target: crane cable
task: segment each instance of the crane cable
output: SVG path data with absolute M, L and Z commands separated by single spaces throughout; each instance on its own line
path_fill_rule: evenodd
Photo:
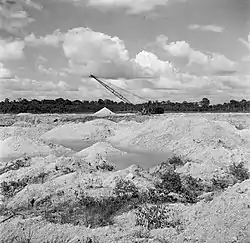
M 114 86 L 119 89 L 124 91 L 125 92 L 129 93 L 134 96 L 139 98 L 145 101 L 150 101 L 150 99 L 142 97 L 133 93 L 132 92 L 117 86 L 118 85 L 111 84 L 110 82 L 106 81 L 104 82 L 110 85 L 110 86 Z

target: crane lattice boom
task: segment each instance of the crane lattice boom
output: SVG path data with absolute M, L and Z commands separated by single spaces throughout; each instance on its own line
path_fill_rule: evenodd
M 135 105 L 131 102 L 126 98 L 111 87 L 102 81 L 98 79 L 98 78 L 93 75 L 90 75 L 90 77 L 94 79 L 107 89 L 116 96 L 126 103 L 128 103 L 132 105 Z

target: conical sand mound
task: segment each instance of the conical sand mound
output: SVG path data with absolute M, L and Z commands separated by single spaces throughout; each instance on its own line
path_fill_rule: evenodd
M 114 148 L 111 144 L 104 142 L 98 142 L 96 143 L 90 147 L 87 148 L 75 154 L 77 156 L 83 157 L 96 155 L 98 154 L 102 156 L 115 155 L 122 155 L 126 153 Z
M 114 113 L 107 108 L 105 106 L 104 108 L 95 113 L 94 116 L 104 117 L 105 116 L 115 115 L 115 113 Z

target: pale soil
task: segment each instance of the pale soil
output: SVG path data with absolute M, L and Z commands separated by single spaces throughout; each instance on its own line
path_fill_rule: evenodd
M 228 175 L 229 166 L 233 163 L 238 164 L 243 161 L 246 168 L 250 169 L 250 114 L 187 114 L 168 114 L 153 116 L 141 116 L 129 115 L 94 119 L 83 114 L 47 115 L 1 115 L 0 120 L 5 127 L 0 127 L 0 183 L 15 181 L 20 181 L 27 178 L 32 182 L 22 188 L 10 198 L 6 197 L 1 190 L 0 197 L 0 204 L 3 208 L 14 211 L 21 210 L 26 217 L 16 216 L 0 224 L 0 242 L 13 242 L 13 236 L 22 234 L 32 231 L 32 242 L 79 242 L 78 239 L 95 236 L 99 242 L 190 242 L 228 243 L 232 242 L 245 243 L 250 242 L 250 234 L 249 213 L 250 204 L 249 179 L 231 186 L 224 190 L 215 193 L 204 194 L 198 203 L 190 204 L 180 201 L 173 204 L 167 204 L 182 223 L 182 229 L 168 228 L 156 229 L 148 231 L 137 225 L 134 210 L 116 215 L 113 225 L 96 228 L 89 228 L 81 225 L 50 223 L 41 215 L 35 213 L 36 207 L 32 208 L 33 212 L 23 210 L 33 198 L 37 204 L 52 197 L 54 207 L 63 202 L 69 204 L 75 201 L 75 191 L 83 191 L 88 195 L 98 198 L 112 196 L 114 187 L 119 179 L 131 180 L 141 192 L 146 191 L 150 188 L 154 189 L 154 183 L 160 179 L 151 172 L 157 172 L 157 168 L 147 170 L 135 165 L 121 170 L 109 170 L 101 168 L 115 167 L 108 159 L 111 155 L 125 156 L 126 152 L 119 150 L 119 147 L 130 148 L 155 152 L 172 152 L 188 162 L 175 170 L 182 175 L 190 175 L 208 182 L 214 177 L 229 180 L 233 179 Z M 50 141 L 74 139 L 85 142 L 91 140 L 94 144 L 78 152 L 52 143 Z M 25 157 L 30 157 L 20 168 L 10 169 L 19 162 L 10 159 Z M 4 214 L 0 214 L 0 222 L 8 217 Z

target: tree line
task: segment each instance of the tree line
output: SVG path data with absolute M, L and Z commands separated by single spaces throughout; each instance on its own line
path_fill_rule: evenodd
M 31 113 L 92 113 L 97 111 L 104 107 L 106 107 L 114 112 L 135 112 L 143 109 L 143 107 L 150 109 L 151 111 L 155 109 L 161 109 L 165 112 L 250 112 L 250 101 L 242 100 L 241 101 L 231 100 L 228 103 L 211 105 L 209 99 L 205 98 L 198 102 L 189 102 L 185 101 L 181 102 L 161 101 L 149 101 L 144 103 L 132 105 L 132 104 L 122 102 L 118 102 L 111 100 L 107 99 L 103 100 L 101 99 L 94 101 L 82 100 L 84 101 L 76 100 L 72 101 L 67 99 L 60 98 L 52 100 L 47 99 L 41 100 L 34 99 L 30 100 L 24 99 L 19 98 L 19 99 L 10 101 L 7 97 L 4 101 L 0 102 L 0 113 L 25 113 L 23 112 Z

